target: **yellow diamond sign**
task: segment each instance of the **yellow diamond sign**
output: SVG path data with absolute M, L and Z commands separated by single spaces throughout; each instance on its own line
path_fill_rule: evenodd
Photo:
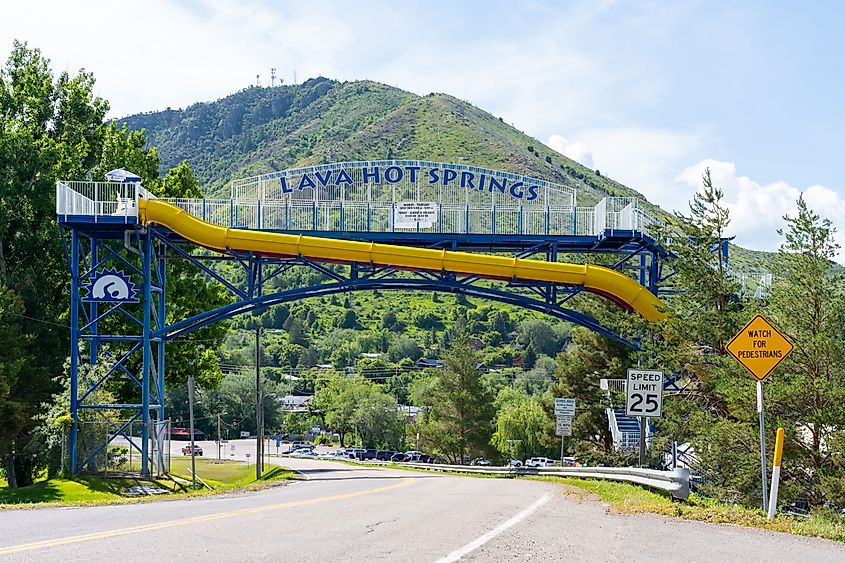
M 757 315 L 731 340 L 727 347 L 728 352 L 734 357 L 760 381 L 764 380 L 778 364 L 786 358 L 793 349 L 793 345 L 771 324 L 763 316 Z

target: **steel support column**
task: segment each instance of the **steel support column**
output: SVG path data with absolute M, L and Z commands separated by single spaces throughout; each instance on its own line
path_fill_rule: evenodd
M 142 304 L 143 312 L 143 332 L 142 389 L 141 416 L 142 414 L 141 443 L 141 476 L 150 476 L 149 459 L 150 413 L 150 385 L 152 354 L 151 345 L 151 325 L 152 287 L 151 272 L 152 264 L 152 229 L 147 229 L 143 236 L 143 247 L 141 259 L 142 263 L 142 271 L 144 275 Z

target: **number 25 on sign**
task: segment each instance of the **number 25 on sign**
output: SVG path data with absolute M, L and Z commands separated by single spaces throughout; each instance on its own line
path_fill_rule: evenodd
M 657 417 L 662 417 L 663 387 L 663 370 L 645 370 L 632 368 L 627 371 L 626 400 L 626 416 Z

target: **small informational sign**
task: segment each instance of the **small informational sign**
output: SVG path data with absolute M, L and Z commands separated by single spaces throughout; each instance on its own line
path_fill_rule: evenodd
M 647 370 L 631 368 L 627 373 L 626 398 L 626 416 L 657 417 L 662 417 L 663 385 L 664 372 L 660 370 Z
M 247 431 L 240 431 L 240 437 L 243 438 L 248 438 L 250 437 L 250 433 Z
M 438 206 L 436 202 L 396 202 L 394 209 L 394 227 L 399 229 L 418 228 L 429 228 L 433 226 L 438 218 Z
M 762 316 L 756 315 L 731 341 L 727 347 L 728 352 L 744 366 L 757 380 L 762 381 L 792 352 L 793 346 L 781 332 Z
M 567 417 L 575 417 L 575 398 L 555 398 L 555 415 L 558 417 L 566 416 Z
M 556 422 L 556 435 L 561 436 L 572 436 L 572 424 L 573 418 L 568 416 L 562 417 L 557 417 Z
M 233 456 L 235 455 L 235 448 L 236 448 L 235 444 L 230 444 L 230 455 Z

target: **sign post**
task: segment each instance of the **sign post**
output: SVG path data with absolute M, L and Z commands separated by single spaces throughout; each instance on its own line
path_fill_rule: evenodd
M 575 398 L 555 398 L 556 434 L 561 437 L 561 449 L 560 453 L 561 463 L 563 462 L 564 452 L 564 437 L 572 436 L 572 424 L 575 413 Z
M 761 474 L 763 509 L 768 512 L 765 431 L 765 424 L 763 394 L 763 382 L 769 375 L 793 350 L 793 344 L 768 321 L 760 315 L 756 315 L 747 325 L 737 333 L 727 346 L 727 351 L 757 379 L 757 408 L 759 415 L 761 451 Z
M 627 371 L 626 398 L 626 416 L 640 416 L 639 462 L 641 466 L 645 465 L 646 418 L 662 417 L 664 371 L 660 370 L 648 370 L 630 367 Z

